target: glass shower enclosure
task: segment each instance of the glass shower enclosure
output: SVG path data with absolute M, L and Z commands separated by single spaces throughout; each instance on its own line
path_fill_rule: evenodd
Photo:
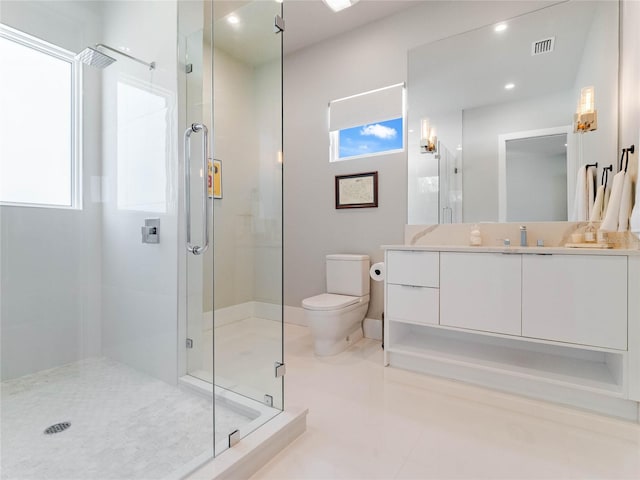
M 3 1 L 0 5 L 0 430 L 1 478 L 98 479 L 183 478 L 283 411 L 282 234 L 282 36 L 274 27 L 274 18 L 283 14 L 278 2 L 174 1 Z
M 186 318 L 185 359 L 180 382 L 199 388 L 213 388 L 217 419 L 230 418 L 216 423 L 216 454 L 262 424 L 283 409 L 282 248 L 282 37 L 275 25 L 275 17 L 281 17 L 282 3 L 258 1 L 243 4 L 230 2 L 181 3 L 180 44 L 180 88 L 186 100 L 179 113 L 183 135 L 185 249 L 182 256 L 181 273 L 186 279 L 185 306 Z M 190 12 L 194 8 L 205 13 L 201 16 Z

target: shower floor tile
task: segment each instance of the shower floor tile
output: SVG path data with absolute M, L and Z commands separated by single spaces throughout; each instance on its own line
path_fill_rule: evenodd
M 106 359 L 93 359 L 48 370 L 1 383 L 1 479 L 102 479 L 171 478 L 184 473 L 185 466 L 211 454 L 213 449 L 213 406 L 211 400 L 167 384 L 114 361 Z M 71 422 L 71 427 L 60 433 L 49 435 L 43 433 L 46 428 L 60 422 Z M 223 424 L 243 422 L 241 418 L 231 418 Z M 235 412 L 224 412 L 225 415 L 241 415 Z M 216 415 L 224 415 L 217 407 Z M 223 436 L 228 432 L 215 432 Z

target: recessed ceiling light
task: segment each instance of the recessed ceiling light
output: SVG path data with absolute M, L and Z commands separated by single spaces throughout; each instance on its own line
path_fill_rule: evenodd
M 514 88 L 515 86 L 515 84 L 513 83 L 507 83 L 504 87 L 505 89 L 510 90 Z
M 347 8 L 353 5 L 360 0 L 322 0 L 326 5 L 335 12 L 337 12 Z
M 497 32 L 502 32 L 506 30 L 507 29 L 507 25 L 503 23 L 499 24 L 494 27 L 494 31 Z
M 233 25 L 238 24 L 240 20 L 239 19 L 236 15 L 232 14 L 227 17 L 228 24 L 229 23 Z

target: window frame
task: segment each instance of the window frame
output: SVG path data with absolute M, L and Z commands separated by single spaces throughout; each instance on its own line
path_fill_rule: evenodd
M 71 143 L 69 164 L 70 186 L 70 205 L 48 204 L 25 202 L 10 202 L 0 200 L 0 206 L 47 208 L 70 210 L 82 210 L 83 206 L 82 183 L 82 86 L 82 68 L 79 61 L 75 57 L 75 53 L 41 39 L 0 23 L 0 37 L 70 64 L 71 70 L 71 76 L 70 87 L 71 91 L 70 126 L 71 135 L 70 142 Z

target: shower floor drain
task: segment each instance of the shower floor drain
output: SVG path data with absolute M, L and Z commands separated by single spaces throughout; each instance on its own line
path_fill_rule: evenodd
M 61 422 L 63 423 L 58 423 L 51 426 L 44 430 L 44 434 L 50 435 L 62 432 L 69 428 L 72 424 L 69 422 Z

